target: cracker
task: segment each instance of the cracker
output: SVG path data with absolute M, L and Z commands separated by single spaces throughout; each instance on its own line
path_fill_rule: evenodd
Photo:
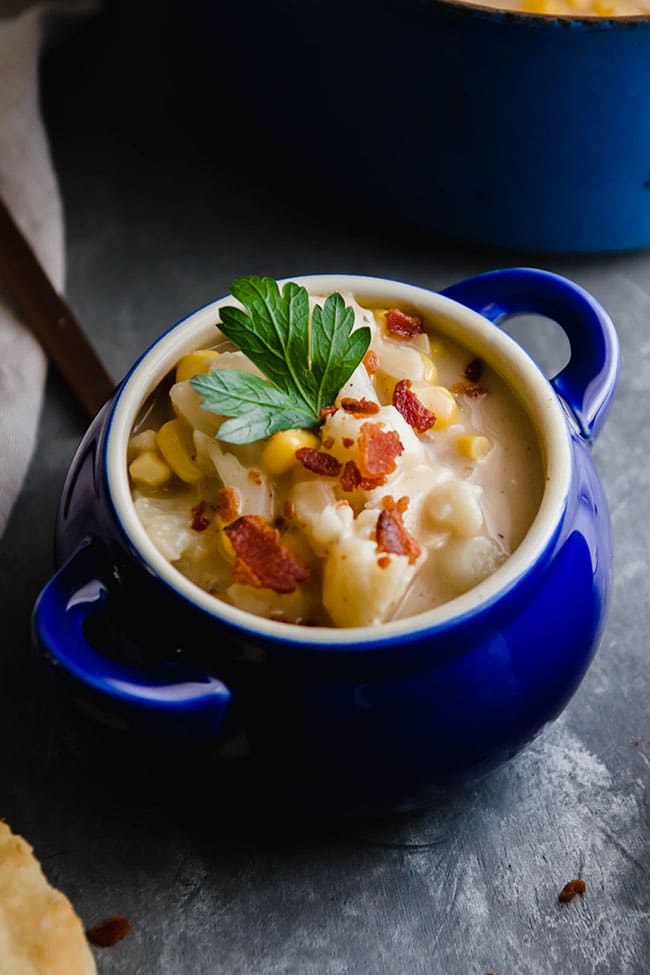
M 6 823 L 0 821 L 0 975 L 97 975 L 95 963 L 81 921 L 66 896 L 48 883 L 30 845 L 21 837 L 14 834 Z

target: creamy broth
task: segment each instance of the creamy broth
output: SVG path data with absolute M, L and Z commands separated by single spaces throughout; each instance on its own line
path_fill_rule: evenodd
M 543 462 L 533 426 L 512 389 L 489 367 L 426 320 L 421 328 L 414 309 L 368 309 L 344 294 L 345 303 L 354 308 L 356 325 L 371 328 L 371 347 L 316 430 L 283 431 L 251 444 L 235 445 L 218 441 L 221 418 L 205 410 L 189 381 L 192 374 L 233 367 L 256 373 L 255 367 L 228 342 L 188 355 L 145 405 L 130 441 L 128 460 L 134 503 L 142 524 L 161 553 L 189 579 L 216 597 L 260 616 L 309 625 L 364 626 L 410 616 L 436 607 L 473 587 L 498 568 L 520 544 L 538 511 L 544 484 Z M 246 532 L 255 530 L 259 553 L 250 556 Z M 296 579 L 287 583 L 278 565 L 285 562 Z

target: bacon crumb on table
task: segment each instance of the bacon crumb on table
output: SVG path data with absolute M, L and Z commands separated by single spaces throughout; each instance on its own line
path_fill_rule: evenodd
M 568 882 L 563 888 L 559 895 L 559 901 L 562 903 L 568 903 L 577 895 L 575 894 L 584 895 L 586 888 L 586 884 L 584 880 L 580 879 L 575 879 Z
M 258 588 L 268 588 L 279 593 L 290 593 L 295 591 L 297 584 L 307 579 L 310 573 L 296 557 L 281 541 L 279 533 L 260 516 L 246 514 L 224 529 L 233 547 L 237 559 L 233 574 L 233 581 Z
M 403 339 L 410 339 L 423 331 L 422 320 L 418 315 L 410 316 L 396 308 L 390 308 L 386 314 L 386 326 L 389 333 L 394 336 Z
M 98 925 L 91 928 L 87 929 L 86 934 L 88 941 L 93 945 L 97 947 L 111 947 L 127 936 L 132 929 L 132 925 L 127 918 L 121 915 L 116 915 Z
M 334 477 L 338 476 L 341 470 L 341 464 L 335 457 L 331 455 L 313 448 L 303 447 L 297 450 L 295 455 L 297 459 L 307 470 L 320 475 Z
M 412 383 L 408 378 L 398 381 L 393 391 L 392 404 L 411 427 L 420 433 L 424 433 L 436 423 L 436 415 L 425 406 L 411 390 Z

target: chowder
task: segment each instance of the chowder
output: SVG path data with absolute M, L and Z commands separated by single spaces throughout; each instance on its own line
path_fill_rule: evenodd
M 147 401 L 130 438 L 127 457 L 132 494 L 138 517 L 159 552 L 187 578 L 218 599 L 259 616 L 297 624 L 344 627 L 368 626 L 411 616 L 436 607 L 471 589 L 503 564 L 522 541 L 537 512 L 543 494 L 544 470 L 537 435 L 517 395 L 489 365 L 436 329 L 436 320 L 421 316 L 416 308 L 369 307 L 349 293 L 342 297 L 354 316 L 352 330 L 368 330 L 368 350 L 333 399 L 320 409 L 320 424 L 307 428 L 296 425 L 241 444 L 219 439 L 226 415 L 210 410 L 199 376 L 223 378 L 228 369 L 260 378 L 262 373 L 236 345 L 215 330 L 215 345 L 188 353 Z M 321 313 L 327 296 L 309 296 L 310 314 Z

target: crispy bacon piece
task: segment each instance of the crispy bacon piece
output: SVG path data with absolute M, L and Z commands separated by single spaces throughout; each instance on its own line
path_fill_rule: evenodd
M 377 355 L 373 350 L 369 349 L 365 354 L 362 360 L 368 374 L 370 376 L 374 375 L 377 371 L 378 367 L 378 359 Z
M 352 447 L 354 443 L 354 438 L 349 437 L 345 437 L 342 439 L 342 443 L 344 447 L 344 448 L 348 449 Z
M 211 518 L 208 514 L 208 505 L 205 500 L 201 500 L 199 504 L 191 509 L 192 520 L 191 527 L 194 531 L 200 532 L 206 530 L 209 526 L 211 522 Z
M 379 568 L 384 569 L 390 565 L 391 561 L 388 556 L 381 556 L 377 562 Z
M 569 902 L 578 894 L 583 895 L 586 889 L 586 884 L 584 880 L 580 879 L 575 879 L 568 882 L 563 888 L 559 895 L 560 902 L 565 903 Z
M 343 492 L 352 492 L 359 489 L 369 491 L 385 483 L 386 477 L 383 475 L 373 478 L 364 478 L 361 473 L 357 465 L 354 461 L 347 461 L 344 466 L 340 481 Z
M 341 470 L 341 463 L 333 456 L 324 452 L 308 447 L 302 447 L 297 450 L 295 455 L 299 462 L 308 470 L 320 475 L 333 477 L 338 476 Z
M 436 415 L 426 407 L 411 390 L 412 383 L 408 378 L 398 381 L 393 391 L 392 404 L 407 422 L 419 433 L 423 433 L 435 425 Z
M 384 431 L 379 423 L 365 422 L 361 427 L 358 440 L 360 457 L 359 470 L 363 478 L 376 478 L 392 473 L 396 468 L 396 458 L 403 452 L 404 448 L 398 434 L 394 431 Z
M 343 410 L 356 416 L 372 415 L 378 413 L 380 408 L 376 402 L 364 398 L 358 399 L 346 397 L 341 400 L 341 406 Z
M 237 560 L 233 573 L 233 581 L 259 588 L 269 588 L 278 593 L 290 593 L 295 591 L 296 585 L 308 578 L 309 572 L 289 549 L 282 544 L 279 533 L 260 516 L 246 515 L 224 528 L 236 554 Z
M 323 423 L 331 416 L 333 416 L 337 411 L 337 407 L 333 405 L 329 405 L 331 406 L 321 407 L 319 411 L 320 419 Z
M 382 498 L 382 507 L 384 510 L 391 511 L 396 510 L 403 514 L 407 510 L 410 500 L 408 496 L 403 496 L 399 498 L 397 502 L 395 500 L 392 495 L 387 495 Z
M 217 495 L 218 513 L 220 518 L 224 524 L 229 524 L 237 519 L 240 514 L 240 498 L 238 490 L 232 487 L 224 487 L 219 490 Z
M 386 315 L 386 321 L 387 331 L 392 335 L 401 339 L 410 339 L 423 331 L 422 320 L 419 316 L 410 316 L 396 308 L 390 308 Z
M 487 394 L 487 391 L 478 384 L 462 381 L 451 387 L 451 392 L 457 395 L 463 395 L 469 398 L 478 398 Z
M 414 563 L 421 553 L 420 545 L 408 532 L 403 524 L 402 513 L 396 506 L 393 510 L 383 509 L 378 518 L 376 531 L 377 551 L 400 555 L 407 555 L 410 564 Z
M 132 925 L 127 918 L 121 915 L 116 915 L 94 927 L 87 929 L 86 934 L 87 940 L 93 945 L 99 947 L 111 947 L 127 936 L 132 929 Z
M 473 358 L 467 365 L 464 371 L 465 378 L 473 384 L 478 384 L 483 374 L 483 361 L 479 358 Z

